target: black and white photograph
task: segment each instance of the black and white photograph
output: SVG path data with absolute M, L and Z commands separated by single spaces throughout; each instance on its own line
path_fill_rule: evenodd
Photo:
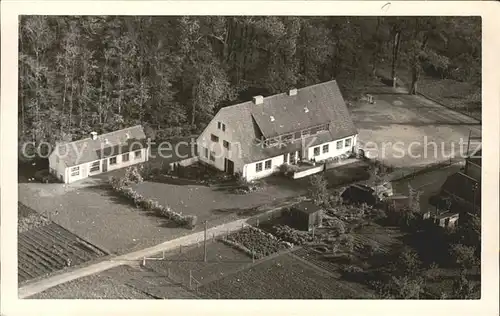
M 17 250 L 18 298 L 26 301 L 68 299 L 189 300 L 479 300 L 483 297 L 482 274 L 485 253 L 498 256 L 498 248 L 484 252 L 482 214 L 498 211 L 498 182 L 484 183 L 483 142 L 497 136 L 483 133 L 483 120 L 489 120 L 484 100 L 483 19 L 480 15 L 387 15 L 381 10 L 371 15 L 234 14 L 230 15 L 90 14 L 75 15 L 23 14 L 17 17 L 17 166 L 3 167 L 17 170 L 17 213 Z M 496 209 L 485 209 L 482 186 L 494 186 Z

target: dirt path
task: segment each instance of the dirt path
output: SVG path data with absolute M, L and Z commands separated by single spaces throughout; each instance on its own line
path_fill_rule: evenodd
M 128 264 L 132 261 L 140 260 L 144 257 L 151 256 L 163 251 L 169 251 L 179 247 L 188 245 L 203 241 L 204 236 L 204 232 L 202 231 L 165 242 L 152 247 L 129 253 L 106 260 L 92 265 L 68 272 L 52 276 L 47 278 L 24 286 L 19 289 L 18 293 L 19 299 L 27 298 L 57 285 L 107 270 L 124 264 Z M 228 231 L 234 231 L 240 229 L 248 219 L 245 218 L 211 228 L 206 231 L 209 236 L 219 236 L 224 234 Z

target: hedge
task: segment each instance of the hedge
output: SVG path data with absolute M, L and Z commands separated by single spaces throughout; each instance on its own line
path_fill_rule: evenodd
M 173 211 L 169 206 L 163 206 L 156 201 L 151 199 L 147 199 L 143 196 L 131 188 L 123 186 L 123 182 L 122 179 L 117 179 L 112 177 L 110 180 L 111 185 L 114 191 L 121 195 L 134 203 L 136 207 L 140 207 L 145 210 L 153 212 L 170 220 L 171 220 L 181 226 L 186 227 L 192 229 L 196 226 L 197 220 L 197 216 L 191 215 L 184 215 L 180 213 Z

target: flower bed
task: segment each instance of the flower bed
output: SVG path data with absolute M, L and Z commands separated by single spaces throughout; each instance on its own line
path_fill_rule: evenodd
M 129 187 L 124 186 L 124 179 L 117 179 L 112 177 L 110 180 L 111 185 L 114 191 L 123 197 L 134 203 L 136 207 L 140 207 L 145 210 L 153 212 L 174 222 L 181 226 L 186 227 L 192 229 L 196 226 L 197 217 L 193 215 L 184 215 L 180 213 L 173 211 L 170 207 L 161 205 L 156 201 L 149 199 L 147 199 L 140 194 Z
M 289 249 L 293 246 L 289 243 L 281 241 L 273 235 L 252 226 L 248 226 L 222 239 L 222 242 L 226 244 L 242 251 L 248 255 L 256 259 L 259 259 L 285 249 Z

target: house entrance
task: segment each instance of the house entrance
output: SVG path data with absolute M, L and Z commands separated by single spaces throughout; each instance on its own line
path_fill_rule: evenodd
M 224 171 L 230 174 L 233 174 L 234 172 L 234 162 L 232 160 L 225 158 L 224 159 Z
M 107 172 L 107 167 L 108 167 L 107 163 L 107 159 L 103 159 L 102 162 L 102 172 Z

